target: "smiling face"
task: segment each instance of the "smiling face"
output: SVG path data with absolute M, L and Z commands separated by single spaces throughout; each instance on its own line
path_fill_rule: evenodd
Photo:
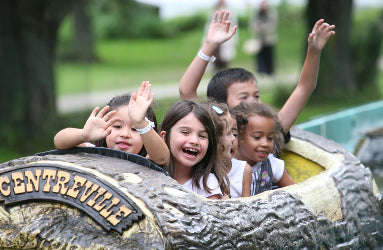
M 111 125 L 111 133 L 106 137 L 106 141 L 107 147 L 113 149 L 135 154 L 139 154 L 143 146 L 143 141 L 142 143 L 141 137 L 136 130 L 133 124 L 130 119 L 128 111 L 128 105 L 124 105 L 116 109 L 116 113 L 113 117 L 117 116 L 119 119 L 118 121 Z
M 194 113 L 190 113 L 181 119 L 171 128 L 169 138 L 169 147 L 171 154 L 172 158 L 172 162 L 175 168 L 175 169 L 184 168 L 191 168 L 198 163 L 205 157 L 209 144 L 208 135 L 206 130 L 204 126 Z
M 239 105 L 240 102 L 260 102 L 259 93 L 259 91 L 256 82 L 252 79 L 249 80 L 244 82 L 236 82 L 230 85 L 227 89 L 227 103 L 229 107 L 233 107 Z
M 265 117 L 259 116 L 252 116 L 248 118 L 248 124 L 242 138 L 239 142 L 238 152 L 237 153 L 238 159 L 247 161 L 251 166 L 255 165 L 257 162 L 261 162 L 265 160 L 270 153 L 272 152 L 274 144 L 274 138 L 275 134 L 274 129 L 275 124 L 272 118 Z

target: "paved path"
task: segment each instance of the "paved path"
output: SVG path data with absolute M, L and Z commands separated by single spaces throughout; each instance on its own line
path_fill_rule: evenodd
M 92 92 L 59 96 L 57 102 L 58 112 L 63 113 L 68 113 L 78 111 L 83 111 L 90 110 L 97 106 L 104 106 L 113 96 L 122 94 L 127 93 L 132 93 L 138 89 L 117 89 L 115 90 L 106 91 L 98 92 Z M 298 75 L 278 75 L 273 78 L 265 77 L 257 77 L 259 83 L 259 87 L 261 92 L 271 88 L 278 82 L 284 82 L 287 84 L 297 84 L 298 80 Z M 178 88 L 178 83 L 173 84 L 161 85 L 152 85 L 152 91 L 155 95 L 155 99 L 159 99 L 176 97 L 179 95 Z M 198 94 L 202 95 L 206 95 L 208 80 L 203 80 L 200 85 L 198 89 Z

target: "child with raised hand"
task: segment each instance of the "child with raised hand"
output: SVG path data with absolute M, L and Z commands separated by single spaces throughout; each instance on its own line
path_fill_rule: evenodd
M 170 155 L 169 173 L 171 177 L 186 188 L 204 197 L 212 199 L 222 199 L 223 193 L 227 192 L 223 177 L 214 172 L 215 168 L 217 148 L 213 122 L 207 110 L 199 102 L 184 100 L 180 100 L 172 105 L 166 113 L 160 126 L 160 134 L 170 149 Z
M 274 182 L 279 187 L 287 186 L 295 183 L 284 168 L 284 161 L 273 156 L 278 144 L 279 148 L 283 142 L 280 124 L 276 111 L 271 107 L 262 103 L 249 103 L 243 102 L 232 109 L 237 121 L 239 134 L 238 149 L 235 156 L 238 159 L 246 161 L 252 166 L 252 180 L 250 194 L 255 195 L 267 190 L 271 190 Z
M 233 154 L 236 152 L 237 144 L 237 138 L 235 137 L 237 129 L 236 120 L 232 118 L 227 105 L 223 103 L 218 103 L 210 100 L 206 105 L 214 123 L 215 132 L 217 140 L 217 157 L 216 168 L 224 172 L 224 173 L 230 181 L 227 181 L 230 187 L 230 197 L 234 198 L 250 196 L 250 190 L 252 174 L 251 166 L 245 161 L 235 159 Z
M 151 106 L 154 96 L 151 92 L 151 84 L 147 81 L 143 81 L 137 93 L 130 95 L 117 96 L 112 99 L 107 106 L 101 109 L 98 107 L 94 108 L 91 114 L 82 129 L 76 128 L 66 128 L 58 132 L 54 138 L 54 144 L 57 149 L 66 149 L 78 146 L 81 147 L 97 146 L 109 148 L 143 156 L 148 158 L 155 163 L 161 166 L 165 166 L 169 164 L 170 155 L 169 150 L 160 136 L 156 131 L 157 121 Z
M 307 102 L 317 83 L 317 76 L 319 69 L 320 55 L 323 48 L 330 37 L 336 33 L 333 30 L 336 26 L 325 23 L 323 19 L 317 21 L 308 37 L 308 44 L 307 53 L 298 84 L 286 102 L 278 113 L 284 134 L 287 134 Z M 222 11 L 220 15 L 217 14 L 210 26 L 206 41 L 200 51 L 192 62 L 181 79 L 179 90 L 181 99 L 198 99 L 197 90 L 199 84 L 213 53 L 219 45 L 232 37 L 237 27 L 229 28 L 230 21 L 228 20 L 229 12 Z M 219 102 L 225 102 L 230 107 L 237 106 L 241 101 L 250 102 L 260 102 L 260 98 L 256 78 L 252 73 L 242 68 L 231 68 L 219 72 L 211 79 L 208 85 L 207 97 L 214 99 Z M 288 141 L 288 135 L 285 140 Z

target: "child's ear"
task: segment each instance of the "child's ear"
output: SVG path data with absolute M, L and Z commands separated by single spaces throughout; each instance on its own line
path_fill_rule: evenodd
M 160 134 L 161 137 L 165 142 L 166 140 L 165 141 L 166 131 L 161 131 Z

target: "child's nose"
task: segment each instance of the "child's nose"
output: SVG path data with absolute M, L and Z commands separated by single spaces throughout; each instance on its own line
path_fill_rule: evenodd
M 197 135 L 193 135 L 195 134 L 191 135 L 190 140 L 191 143 L 195 144 L 199 144 L 199 136 Z
M 124 128 L 123 130 L 122 128 L 121 135 L 121 136 L 126 137 L 130 137 L 131 133 L 131 132 L 130 128 Z

